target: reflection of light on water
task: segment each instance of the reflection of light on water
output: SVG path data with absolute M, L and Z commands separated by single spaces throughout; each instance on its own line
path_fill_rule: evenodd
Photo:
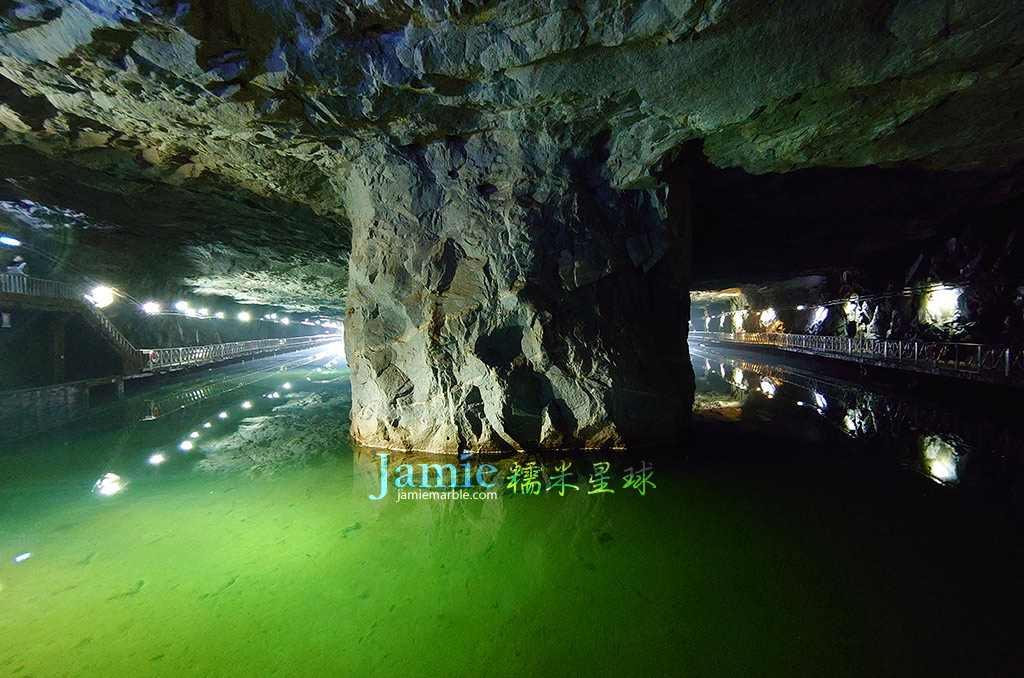
M 771 398 L 775 395 L 776 391 L 776 386 L 771 379 L 767 378 L 763 378 L 760 385 L 761 390 L 767 398 Z
M 722 379 L 726 379 L 726 370 L 724 362 L 720 367 L 720 372 Z
M 733 372 L 732 379 L 734 383 L 738 386 L 742 388 L 744 384 L 743 383 L 744 374 L 743 370 L 739 368 L 735 368 Z
M 957 466 L 958 457 L 955 448 L 939 436 L 933 435 L 921 437 L 921 441 L 924 463 L 928 471 L 935 479 L 945 482 L 954 482 L 958 479 Z
M 705 372 L 710 372 L 711 370 L 711 366 L 710 361 L 706 359 L 705 362 Z
M 107 473 L 95 483 L 94 490 L 104 496 L 110 496 L 121 492 L 124 488 L 124 484 L 121 478 L 117 475 L 113 473 Z
M 858 429 L 858 421 L 863 417 L 858 409 L 854 408 L 848 411 L 844 418 L 843 423 L 847 431 L 851 433 L 856 433 Z
M 816 391 L 811 391 L 814 397 L 815 403 L 818 408 L 823 410 L 827 408 L 828 403 L 825 397 Z

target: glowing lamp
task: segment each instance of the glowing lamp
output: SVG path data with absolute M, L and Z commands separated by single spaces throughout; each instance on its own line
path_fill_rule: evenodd
M 98 308 L 105 308 L 114 302 L 114 293 L 112 289 L 101 285 L 93 288 L 89 293 L 83 296 L 91 303 Z
M 929 292 L 925 298 L 925 308 L 929 322 L 940 323 L 954 320 L 958 315 L 959 298 L 963 290 L 946 286 L 941 286 Z

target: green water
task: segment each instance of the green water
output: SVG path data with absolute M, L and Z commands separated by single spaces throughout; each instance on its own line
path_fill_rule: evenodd
M 615 494 L 514 495 L 472 500 L 368 500 L 380 486 L 372 453 L 355 456 L 346 437 L 347 377 L 328 357 L 302 364 L 293 355 L 219 370 L 143 394 L 170 403 L 180 393 L 206 387 L 212 395 L 146 422 L 144 398 L 45 436 L 19 442 L 0 452 L 0 676 L 193 676 L 678 675 L 765 676 L 894 675 L 1010 675 L 1020 668 L 1016 540 L 991 509 L 963 501 L 962 495 L 913 473 L 868 462 L 823 428 L 699 422 L 687 447 L 608 459 L 616 470 Z M 621 485 L 621 469 L 642 459 L 652 462 L 654 487 L 641 494 Z M 119 475 L 124 489 L 108 497 L 92 490 L 106 472 Z

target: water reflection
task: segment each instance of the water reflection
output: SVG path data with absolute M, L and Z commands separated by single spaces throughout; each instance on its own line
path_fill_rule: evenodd
M 950 656 L 990 658 L 956 666 L 961 675 L 1003 675 L 1016 664 L 1020 633 L 1013 592 L 995 583 L 1001 571 L 1017 578 L 1020 566 L 977 532 L 987 516 L 962 510 L 964 494 L 913 480 L 915 491 L 883 485 L 862 491 L 875 476 L 847 465 L 845 451 L 823 450 L 818 465 L 766 429 L 716 423 L 694 438 L 714 454 L 697 460 L 685 446 L 632 453 L 440 457 L 391 454 L 386 500 L 371 500 L 381 492 L 381 451 L 350 450 L 347 432 L 348 377 L 325 357 L 304 367 L 263 373 L 260 378 L 140 422 L 139 410 L 101 426 L 79 428 L 0 457 L 0 663 L 19 675 L 79 675 L 85 665 L 95 674 L 254 676 L 275 665 L 286 675 L 416 675 L 540 673 L 559 665 L 574 675 L 610 675 L 629 665 L 638 675 L 942 675 Z M 851 388 L 799 379 L 749 363 L 735 364 L 710 356 L 701 360 L 701 401 L 742 421 L 763 414 L 845 428 L 867 439 L 886 425 Z M 968 483 L 974 463 L 937 431 L 913 453 L 936 474 Z M 397 499 L 398 490 L 447 490 L 442 497 Z M 213 375 L 196 377 L 177 389 L 204 393 Z M 494 491 L 490 497 L 456 497 L 452 490 Z M 963 577 L 963 562 L 987 574 L 984 578 Z M 920 639 L 942 637 L 943 654 Z M 124 491 L 109 500 L 99 490 L 119 486 Z M 195 444 L 187 454 L 176 448 L 185 439 Z M 38 554 L 16 566 L 18 554 Z
M 983 449 L 987 466 L 978 475 L 992 475 L 992 466 L 1006 461 L 1017 478 L 1022 477 L 1015 461 L 1024 444 L 1024 432 L 1011 422 L 973 412 L 957 411 L 919 397 L 908 397 L 818 374 L 807 368 L 771 363 L 753 353 L 691 347 L 697 383 L 697 407 L 716 412 L 724 406 L 731 406 L 740 412 L 754 405 L 762 409 L 772 400 L 770 417 L 782 420 L 797 416 L 791 408 L 814 412 L 822 421 L 873 448 L 896 452 L 901 462 L 943 484 L 956 485 L 971 477 L 970 464 Z M 1002 471 L 995 471 L 1003 479 Z

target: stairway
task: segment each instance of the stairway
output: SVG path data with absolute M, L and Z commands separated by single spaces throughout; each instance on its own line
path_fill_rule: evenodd
M 0 307 L 30 308 L 44 310 L 73 312 L 82 316 L 122 358 L 126 375 L 141 372 L 142 362 L 139 353 L 131 343 L 98 308 L 87 302 L 74 286 L 62 282 L 33 278 L 23 275 L 0 274 Z

